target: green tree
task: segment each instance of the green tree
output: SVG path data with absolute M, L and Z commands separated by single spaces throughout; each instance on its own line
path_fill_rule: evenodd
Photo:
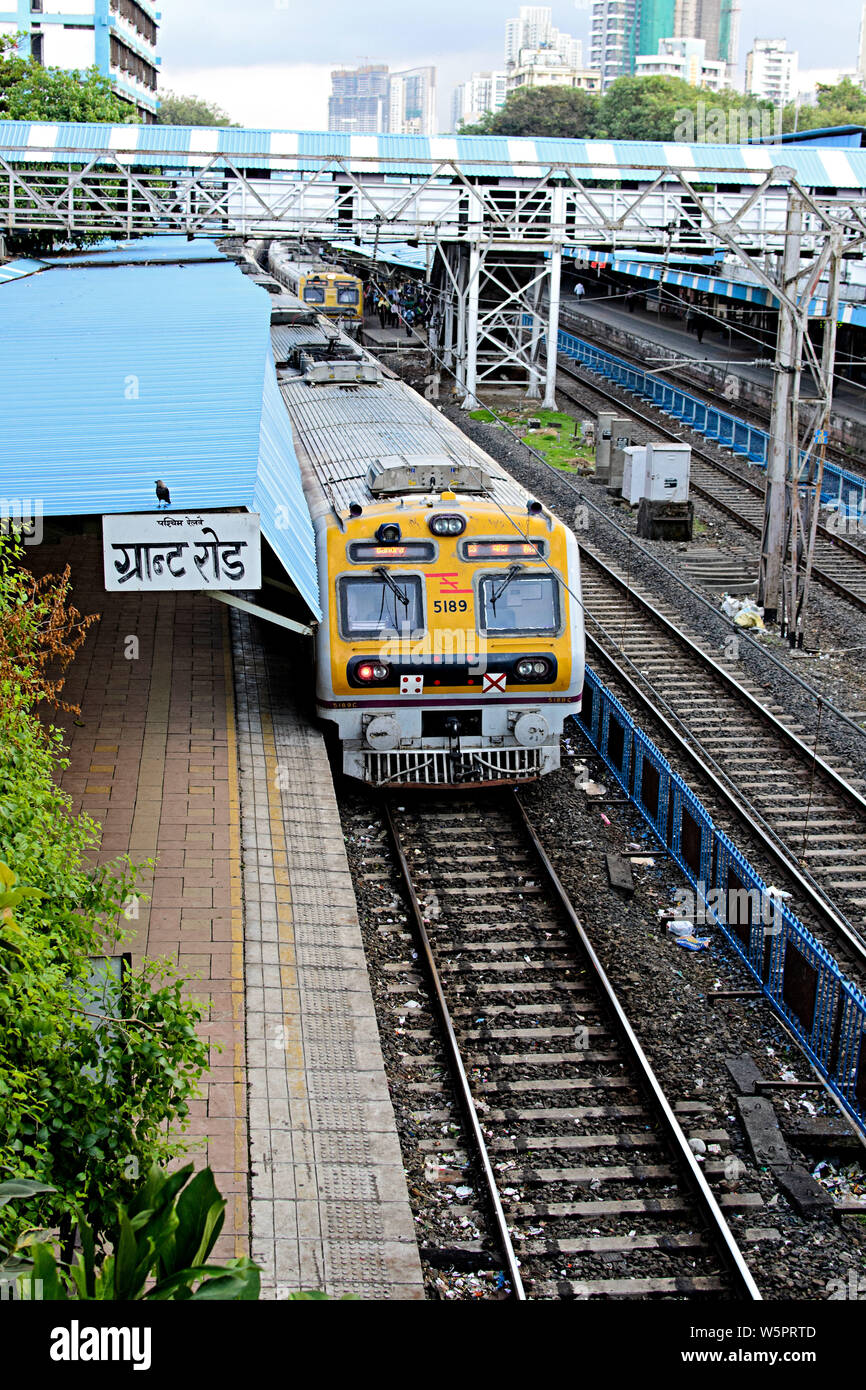
M 179 1151 L 179 1133 L 208 1060 L 207 1043 L 196 1034 L 202 1008 L 184 997 L 185 980 L 165 961 L 146 961 L 131 968 L 122 980 L 106 979 L 93 960 L 116 954 L 126 939 L 128 918 L 135 916 L 140 870 L 127 860 L 93 867 L 100 836 L 89 816 L 73 814 L 69 798 L 56 783 L 67 762 L 60 732 L 50 724 L 50 708 L 61 703 L 59 679 L 84 637 L 87 620 L 68 607 L 69 574 L 37 583 L 23 567 L 23 549 L 0 537 L 0 1037 L 0 1173 L 54 1187 L 24 1203 L 24 1219 L 68 1235 L 79 1210 L 97 1233 L 107 1227 L 138 1176 Z M 10 1245 L 9 1209 L 0 1209 L 0 1243 Z
M 498 135 L 561 138 L 590 138 L 595 132 L 598 119 L 599 97 L 582 89 L 549 87 L 545 88 L 521 88 L 509 95 L 503 108 L 493 113 L 487 112 L 477 125 L 461 127 L 460 134 L 493 134 Z
M 135 107 L 115 96 L 108 80 L 95 67 L 83 72 L 43 66 L 30 57 L 24 59 L 18 51 L 19 35 L 0 36 L 0 119 L 32 121 L 106 122 L 115 124 L 140 123 Z
M 852 124 L 857 125 L 866 125 L 866 91 L 847 77 L 836 85 L 818 85 L 816 104 L 797 108 L 793 103 L 785 107 L 783 118 L 783 131 L 820 129 L 826 127 Z
M 116 124 L 139 124 L 136 108 L 114 95 L 109 81 L 95 67 L 83 72 L 43 66 L 30 57 L 24 59 L 18 51 L 18 44 L 23 34 L 0 36 L 0 119 L 55 122 L 102 122 Z M 51 251 L 58 243 L 80 247 L 101 239 L 100 235 L 78 234 L 69 239 L 51 231 L 17 231 L 9 234 L 7 242 L 10 253 L 37 255 Z M 26 201 L 26 195 L 19 191 L 13 196 L 20 204 Z M 75 195 L 77 203 L 81 204 L 83 196 L 80 190 Z
M 668 141 L 734 143 L 771 134 L 774 128 L 772 105 L 735 92 L 715 92 L 692 86 L 681 79 L 656 75 L 644 77 L 623 77 L 616 80 L 603 97 L 576 88 L 521 88 L 509 96 L 500 112 L 488 113 L 475 125 L 461 127 L 460 133 L 583 139 L 598 138 L 638 141 Z
M 598 134 L 609 139 L 623 140 L 734 143 L 772 133 L 773 105 L 735 92 L 713 92 L 690 84 L 681 79 L 653 75 L 642 77 L 622 77 L 612 83 L 601 102 Z
M 160 93 L 160 106 L 157 116 L 158 124 L 182 126 L 237 127 L 238 123 L 232 122 L 226 112 L 216 105 L 196 96 L 187 96 L 166 90 Z

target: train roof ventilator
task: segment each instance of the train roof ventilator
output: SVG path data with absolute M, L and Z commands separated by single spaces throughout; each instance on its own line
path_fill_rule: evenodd
M 395 455 L 378 458 L 369 468 L 367 480 L 370 491 L 375 496 L 386 496 L 414 491 L 483 494 L 489 491 L 492 485 L 492 478 L 481 466 L 454 459 L 446 455 Z

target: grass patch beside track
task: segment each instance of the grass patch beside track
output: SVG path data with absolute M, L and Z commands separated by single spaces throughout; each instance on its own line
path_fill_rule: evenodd
M 552 466 L 566 472 L 574 473 L 592 466 L 594 461 L 594 447 L 581 441 L 580 422 L 567 413 L 543 409 L 503 410 L 495 414 L 486 408 L 470 412 L 470 418 L 487 423 L 497 423 L 502 420 L 515 429 L 525 443 L 539 451 Z M 540 421 L 540 428 L 529 428 L 529 420 Z

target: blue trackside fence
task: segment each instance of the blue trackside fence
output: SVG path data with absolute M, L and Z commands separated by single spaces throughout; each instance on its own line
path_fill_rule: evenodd
M 866 1126 L 866 996 L 844 976 L 835 960 L 780 899 L 771 896 L 764 882 L 724 832 L 717 828 L 697 797 L 591 669 L 587 667 L 580 726 L 612 776 L 669 852 L 694 888 L 709 923 L 718 926 L 775 1011 L 783 1017 L 846 1110 L 862 1129 Z
M 654 405 L 664 412 L 752 463 L 766 468 L 769 446 L 769 434 L 698 398 L 561 329 L 558 336 L 559 354 L 579 362 L 590 370 Z M 866 479 L 825 461 L 822 488 L 822 502 L 838 502 L 838 509 L 846 515 L 861 516 L 866 510 Z M 529 316 L 524 316 L 524 324 L 530 324 Z

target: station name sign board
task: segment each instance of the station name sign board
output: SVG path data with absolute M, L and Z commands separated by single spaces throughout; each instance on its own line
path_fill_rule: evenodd
M 156 592 L 178 590 L 206 590 L 257 589 L 261 587 L 261 548 L 259 515 L 242 512 L 221 513 L 165 512 L 141 514 L 111 515 L 103 516 L 104 573 L 107 592 Z

